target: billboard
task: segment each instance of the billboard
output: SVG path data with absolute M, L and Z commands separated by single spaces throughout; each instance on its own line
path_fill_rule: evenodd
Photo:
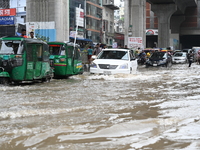
M 0 25 L 14 25 L 15 24 L 14 17 L 15 16 L 1 16 L 0 19 Z
M 142 41 L 143 43 L 142 38 L 143 37 L 128 37 L 128 48 L 136 48 L 141 47 L 139 48 L 143 47 Z
M 81 26 L 79 27 L 84 27 L 84 10 L 80 8 L 76 7 L 76 25 Z
M 32 30 L 35 34 L 35 35 L 37 38 L 47 42 L 56 41 L 56 35 L 55 22 L 27 22 L 26 27 L 28 37 L 29 35 L 29 34 Z
M 16 8 L 12 8 L 10 9 L 0 9 L 0 16 L 16 16 Z

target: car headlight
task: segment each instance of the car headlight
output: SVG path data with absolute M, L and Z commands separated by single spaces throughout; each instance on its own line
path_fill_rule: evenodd
M 119 69 L 128 69 L 128 64 L 124 64 L 120 66 Z
M 97 66 L 93 61 L 90 65 L 90 67 L 95 68 L 97 68 Z

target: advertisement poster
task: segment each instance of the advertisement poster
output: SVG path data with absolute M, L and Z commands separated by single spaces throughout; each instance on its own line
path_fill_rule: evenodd
M 142 37 L 128 37 L 128 48 L 136 48 L 141 47 L 139 48 L 143 47 L 142 41 Z
M 40 39 L 44 41 L 50 42 L 52 41 L 56 41 L 56 35 L 55 22 L 27 22 L 26 26 L 27 32 L 28 37 L 30 33 L 30 32 L 34 32 L 36 38 Z

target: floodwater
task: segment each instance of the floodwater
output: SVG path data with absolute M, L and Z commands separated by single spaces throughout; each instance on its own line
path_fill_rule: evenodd
M 186 64 L 178 64 L 168 68 L 163 67 L 159 68 L 147 68 L 140 66 L 136 74 L 126 75 L 91 75 L 87 73 L 71 77 L 68 79 L 58 80 L 54 79 L 49 83 L 45 83 L 25 84 L 17 86 L 0 86 L 0 150 L 200 150 L 200 113 L 199 109 L 200 103 L 200 65 L 192 64 L 192 68 L 188 68 Z

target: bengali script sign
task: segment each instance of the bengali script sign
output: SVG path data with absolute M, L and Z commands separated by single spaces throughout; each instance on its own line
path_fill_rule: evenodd
M 16 8 L 12 8 L 10 9 L 0 9 L 0 16 L 16 16 Z
M 128 48 L 134 48 L 143 47 L 142 42 L 142 37 L 128 37 Z

